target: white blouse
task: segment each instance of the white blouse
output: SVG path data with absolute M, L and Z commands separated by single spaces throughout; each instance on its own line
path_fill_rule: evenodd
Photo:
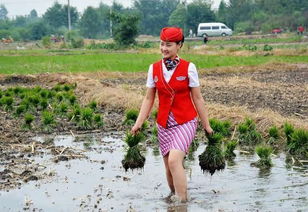
M 189 87 L 198 87 L 200 86 L 198 74 L 196 67 L 193 63 L 189 63 L 188 72 L 189 83 Z M 148 75 L 147 80 L 146 87 L 150 88 L 154 88 L 155 87 L 155 83 L 153 77 L 153 64 L 151 64 L 148 71 Z M 170 80 L 176 68 L 173 69 L 168 71 L 162 59 L 163 74 L 166 82 L 168 83 Z

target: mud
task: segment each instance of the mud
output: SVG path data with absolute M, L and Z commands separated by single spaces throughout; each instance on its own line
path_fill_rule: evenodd
M 48 140 L 52 140 L 56 147 L 62 149 L 67 147 L 83 152 L 86 157 L 54 163 L 51 156 L 37 157 L 33 158 L 34 163 L 41 163 L 41 173 L 49 176 L 42 179 L 29 181 L 18 188 L 0 190 L 0 211 L 56 211 L 60 210 L 67 211 L 278 211 L 305 211 L 308 206 L 307 194 L 308 188 L 307 179 L 308 167 L 299 168 L 295 166 L 289 167 L 285 162 L 285 154 L 280 154 L 272 157 L 274 167 L 264 172 L 249 165 L 258 160 L 258 156 L 242 154 L 237 150 L 235 152 L 237 156 L 232 163 L 228 163 L 224 171 L 216 173 L 212 176 L 203 173 L 198 164 L 197 156 L 204 151 L 205 145 L 201 144 L 190 160 L 186 159 L 185 164 L 188 181 L 188 192 L 190 197 L 188 203 L 183 204 L 175 203 L 170 200 L 169 190 L 165 179 L 163 163 L 161 155 L 154 154 L 154 149 L 150 147 L 144 148 L 143 153 L 147 159 L 143 169 L 126 172 L 120 163 L 124 156 L 123 133 L 114 132 L 112 137 L 110 133 L 98 134 L 93 134 L 76 138 L 71 136 L 60 136 L 38 137 L 34 140 L 44 143 Z M 10 174 L 10 171 L 2 171 L 2 173 Z M 19 175 L 28 175 L 30 172 L 26 172 Z

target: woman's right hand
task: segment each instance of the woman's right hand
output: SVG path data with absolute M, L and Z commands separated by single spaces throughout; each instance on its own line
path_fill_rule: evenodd
M 139 126 L 135 124 L 132 128 L 131 131 L 131 132 L 133 135 L 137 134 L 140 130 L 141 126 Z

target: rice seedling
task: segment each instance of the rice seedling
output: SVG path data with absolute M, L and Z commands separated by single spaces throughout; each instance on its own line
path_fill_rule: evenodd
M 307 159 L 308 157 L 308 131 L 303 129 L 295 129 L 293 133 L 290 136 L 290 140 L 287 144 L 287 148 L 289 153 L 299 158 Z
M 69 101 L 71 105 L 74 105 L 76 103 L 77 99 L 75 95 L 70 95 L 68 98 Z
M 103 122 L 102 117 L 100 114 L 95 114 L 93 119 L 95 124 L 96 124 L 97 127 L 99 127 L 103 126 Z
M 48 94 L 48 91 L 46 90 L 41 90 L 40 92 L 40 96 L 43 98 L 47 98 Z
M 230 160 L 234 159 L 236 157 L 236 153 L 235 155 L 234 151 L 237 145 L 237 141 L 233 140 L 228 142 L 227 141 L 226 148 L 226 149 L 224 153 L 225 159 Z
M 64 97 L 62 93 L 57 93 L 56 96 L 56 98 L 58 102 L 62 102 L 64 99 Z
M 37 87 L 33 88 L 34 93 L 41 93 L 39 92 L 43 89 L 39 86 L 35 86 Z
M 93 110 L 90 108 L 84 108 L 80 110 L 80 119 L 78 123 L 79 127 L 81 127 L 83 129 L 88 129 L 92 128 L 93 120 Z
M 18 86 L 14 88 L 13 87 L 13 91 L 15 95 L 17 95 L 23 92 L 23 88 L 22 88 Z
M 271 126 L 273 127 L 269 128 L 268 132 L 269 138 L 267 143 L 271 145 L 276 145 L 277 143 L 277 141 L 280 137 L 278 128 L 275 126 Z
M 151 131 L 152 131 L 150 140 L 149 140 L 151 144 L 156 144 L 158 141 L 158 130 L 156 126 L 154 126 Z
M 93 110 L 95 111 L 97 108 L 97 102 L 96 101 L 92 101 L 88 104 L 88 108 L 89 107 Z
M 5 96 L 1 98 L 1 102 L 0 105 L 2 105 L 6 111 L 11 111 L 13 108 L 14 99 L 10 96 Z
M 32 126 L 31 125 L 34 120 L 35 117 L 31 114 L 30 113 L 26 113 L 24 116 L 24 127 L 30 129 L 31 129 Z
M 23 104 L 20 105 L 16 108 L 15 115 L 18 117 L 22 114 L 27 111 L 27 106 Z
M 221 121 L 217 119 L 213 119 L 215 118 L 209 120 L 210 124 L 210 125 L 214 131 L 215 132 L 219 133 L 223 136 L 226 137 L 231 135 L 231 122 L 229 121 Z
M 122 164 L 124 168 L 126 171 L 130 168 L 131 169 L 138 168 L 142 168 L 144 165 L 145 161 L 145 157 L 141 155 L 138 145 L 143 139 L 144 141 L 144 135 L 141 133 L 135 134 L 137 135 L 132 135 L 131 133 L 127 133 L 126 136 L 125 141 L 128 146 L 128 148 L 125 156 L 123 160 L 122 159 Z
M 256 130 L 256 126 L 253 120 L 246 118 L 245 122 L 240 124 L 238 128 L 239 136 L 238 135 L 239 143 L 240 144 L 246 146 L 254 146 L 259 143 L 261 142 L 262 138 L 261 134 Z
M 28 97 L 29 102 L 35 107 L 37 107 L 40 102 L 40 97 L 39 97 L 35 95 L 32 95 Z
M 159 110 L 154 110 L 151 115 L 154 120 L 156 120 L 157 119 L 158 111 Z
M 222 150 L 221 145 L 221 141 L 224 137 L 219 133 L 215 133 L 215 134 L 207 136 L 208 140 L 208 144 L 204 152 L 200 155 L 199 156 L 199 164 L 202 170 L 209 172 L 212 176 L 216 171 L 223 170 L 225 167 L 225 159 Z
M 61 89 L 61 86 L 62 85 L 58 84 L 56 85 L 51 89 L 57 92 L 59 92 L 63 89 Z
M 284 131 L 287 141 L 287 145 L 291 140 L 291 136 L 295 129 L 294 130 L 294 126 L 288 123 L 285 123 L 284 126 Z
M 129 109 L 131 110 L 127 110 L 125 114 L 125 119 L 123 123 L 123 124 L 128 125 L 130 126 L 134 124 L 137 119 L 139 112 L 140 111 L 133 109 Z
M 63 86 L 63 90 L 67 92 L 71 90 L 71 86 L 67 84 L 64 84 Z
M 195 159 L 194 156 L 195 151 L 198 149 L 199 145 L 199 141 L 196 139 L 194 139 L 190 145 L 189 147 L 188 154 L 188 158 L 191 162 L 192 161 Z
M 48 103 L 46 99 L 41 99 L 40 102 L 40 106 L 42 110 L 44 110 L 48 107 Z
M 54 114 L 51 112 L 47 111 L 43 111 L 42 114 L 42 118 L 41 116 L 43 127 L 44 125 L 44 129 L 47 131 L 50 131 L 51 127 L 55 125 L 56 122 L 55 121 Z
M 259 145 L 261 146 L 257 146 L 255 150 L 260 159 L 256 162 L 251 164 L 253 166 L 255 166 L 262 169 L 267 169 L 271 167 L 272 167 L 271 155 L 273 150 L 272 151 L 272 147 L 265 145 Z

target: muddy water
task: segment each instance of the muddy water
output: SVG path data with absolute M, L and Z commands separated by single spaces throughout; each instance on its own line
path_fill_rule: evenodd
M 161 156 L 155 154 L 155 150 L 148 147 L 144 153 L 146 157 L 145 169 L 127 172 L 120 166 L 124 153 L 124 147 L 121 139 L 106 135 L 104 136 L 92 136 L 76 139 L 70 136 L 61 136 L 55 137 L 54 142 L 57 146 L 72 147 L 77 150 L 83 150 L 88 159 L 78 159 L 54 163 L 47 152 L 45 157 L 36 159 L 36 161 L 47 167 L 45 171 L 51 173 L 50 178 L 29 182 L 18 189 L 6 191 L 0 191 L 0 211 L 20 211 L 24 210 L 39 211 L 258 211 L 308 211 L 308 167 L 301 168 L 297 167 L 287 168 L 285 162 L 285 158 L 283 154 L 273 157 L 274 168 L 267 172 L 262 172 L 257 168 L 251 167 L 250 163 L 259 159 L 254 155 L 244 155 L 236 152 L 237 156 L 234 163 L 228 165 L 225 170 L 212 176 L 202 173 L 198 164 L 198 156 L 204 150 L 205 146 L 201 144 L 195 154 L 195 160 L 185 161 L 188 178 L 188 185 L 190 200 L 187 204 L 177 205 L 168 201 L 169 190 L 166 184 L 163 165 Z M 40 142 L 45 139 L 37 138 Z

